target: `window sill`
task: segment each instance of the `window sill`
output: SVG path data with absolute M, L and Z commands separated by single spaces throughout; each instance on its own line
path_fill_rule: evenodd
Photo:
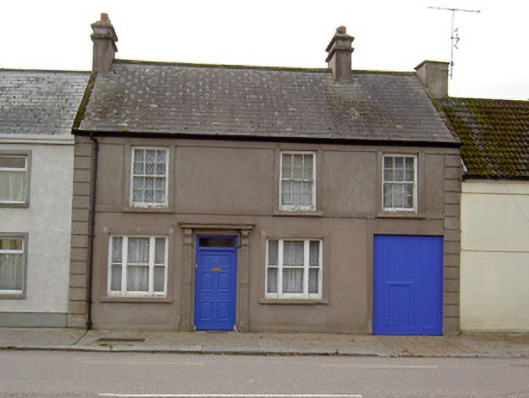
M 169 297 L 141 297 L 119 296 L 108 296 L 100 298 L 100 301 L 104 303 L 171 303 L 173 300 Z
M 382 212 L 378 214 L 377 213 L 377 218 L 386 219 L 412 219 L 419 220 L 426 219 L 426 217 L 419 215 L 416 212 L 412 211 L 409 212 L 405 211 L 397 211 L 393 212 L 389 211 L 385 211 L 387 212 Z
M 26 297 L 25 293 L 1 293 L 0 291 L 0 301 L 3 300 L 22 300 L 26 299 Z
M 293 210 L 289 211 L 285 210 L 275 210 L 273 214 L 274 214 L 274 216 L 297 217 L 322 217 L 324 212 L 320 211 L 313 211 L 303 210 L 299 211 Z
M 0 202 L 0 208 L 29 208 L 29 203 L 6 203 Z
M 123 207 L 121 212 L 128 213 L 173 213 L 173 209 L 168 207 Z
M 269 305 L 326 305 L 330 302 L 326 299 L 290 299 L 282 298 L 278 299 L 272 298 L 261 298 L 258 304 Z

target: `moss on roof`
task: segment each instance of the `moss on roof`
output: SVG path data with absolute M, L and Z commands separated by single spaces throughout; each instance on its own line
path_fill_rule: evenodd
M 461 150 L 463 159 L 467 168 L 467 175 L 471 177 L 502 178 L 529 178 L 529 101 L 457 98 L 450 98 L 439 101 L 440 106 L 448 121 L 449 126 L 462 142 Z

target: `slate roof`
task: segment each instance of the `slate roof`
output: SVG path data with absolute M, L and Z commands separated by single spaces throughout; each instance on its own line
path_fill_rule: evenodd
M 169 134 L 248 137 L 361 140 L 404 141 L 457 144 L 456 140 L 444 124 L 415 73 L 354 72 L 351 83 L 334 83 L 329 69 L 305 69 L 154 63 L 115 60 L 111 72 L 97 76 L 81 122 L 78 128 L 79 132 L 101 132 L 113 134 Z
M 462 144 L 461 150 L 463 159 L 467 168 L 467 175 L 473 177 L 504 178 L 529 178 L 529 101 L 458 98 L 449 98 L 438 102 L 448 121 L 449 125 L 461 140 Z
M 70 135 L 74 119 L 88 82 L 89 73 L 83 72 L 37 71 L 17 70 L 6 70 L 0 69 L 0 134 L 32 134 L 55 135 Z

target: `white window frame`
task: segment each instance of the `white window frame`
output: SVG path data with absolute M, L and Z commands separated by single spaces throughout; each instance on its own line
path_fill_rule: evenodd
M 322 299 L 323 277 L 323 239 L 267 239 L 266 244 L 265 288 L 265 297 L 273 299 Z M 296 241 L 300 241 L 304 242 L 303 289 L 303 293 L 285 293 L 282 291 L 283 287 L 283 270 L 284 266 L 283 262 L 284 242 Z M 309 293 L 309 283 L 310 257 L 310 242 L 319 242 L 318 289 L 318 293 Z M 268 272 L 269 268 L 277 268 L 277 292 L 268 292 Z M 269 265 L 269 249 L 270 241 L 278 241 L 278 265 Z
M 168 148 L 160 147 L 153 147 L 137 146 L 131 148 L 130 175 L 130 198 L 129 198 L 131 207 L 150 208 L 163 208 L 168 207 L 168 203 L 169 193 L 168 189 L 169 177 L 169 168 L 170 154 Z M 134 178 L 160 178 L 165 177 L 165 201 L 161 203 L 152 202 L 134 201 Z M 161 175 L 157 174 L 149 175 L 144 174 L 140 175 L 135 174 L 134 169 L 135 150 L 154 151 L 165 151 L 165 175 Z
M 109 241 L 107 279 L 107 292 L 109 296 L 118 297 L 167 297 L 168 275 L 168 236 L 147 236 L 125 235 L 109 235 Z M 148 266 L 149 270 L 148 278 L 149 278 L 148 284 L 149 286 L 148 291 L 127 291 L 127 269 L 129 265 L 134 265 L 128 263 L 128 242 L 129 238 L 145 238 L 149 239 L 149 262 Z M 154 269 L 155 265 L 159 267 L 161 265 L 155 263 L 155 246 L 157 237 L 165 239 L 164 268 L 164 288 L 163 292 L 154 292 Z M 118 263 L 113 263 L 112 259 L 113 247 L 113 238 L 122 238 L 121 259 L 121 291 L 112 290 L 112 265 Z
M 417 212 L 417 179 L 418 177 L 417 172 L 418 168 L 417 164 L 418 162 L 417 155 L 413 154 L 386 154 L 382 156 L 381 174 L 382 174 L 381 182 L 382 180 L 382 193 L 381 197 L 382 205 L 383 210 L 389 212 Z M 384 166 L 386 158 L 403 158 L 405 163 L 407 158 L 413 159 L 414 164 L 413 168 L 414 178 L 413 182 L 409 181 L 394 181 L 396 180 L 386 181 L 385 178 L 385 170 Z M 413 185 L 412 190 L 413 197 L 412 204 L 412 208 L 404 207 L 386 207 L 384 201 L 386 184 L 397 185 Z
M 21 289 L 0 289 L 0 299 L 11 298 L 24 298 L 25 292 L 26 280 L 27 258 L 27 234 L 7 233 L 0 234 L 0 239 L 20 239 L 22 242 L 22 249 L 18 250 L 12 250 L 0 249 L 0 256 L 4 254 L 18 254 L 22 256 L 21 283 Z
M 285 211 L 312 211 L 316 210 L 316 182 L 317 159 L 316 152 L 310 151 L 281 151 L 280 156 L 280 163 L 279 194 L 279 204 L 280 210 Z M 301 180 L 297 179 L 293 181 L 310 181 L 312 184 L 312 201 L 311 205 L 297 205 L 283 204 L 282 201 L 283 181 L 292 180 L 283 177 L 283 161 L 284 155 L 311 155 L 313 160 L 313 164 L 312 177 L 310 180 L 306 179 Z
M 24 158 L 24 167 L 0 167 L 0 173 L 24 173 L 24 194 L 22 200 L 0 200 L 0 206 L 16 206 L 25 205 L 29 203 L 29 167 L 30 157 L 29 153 L 5 152 L 0 152 L 0 158 Z

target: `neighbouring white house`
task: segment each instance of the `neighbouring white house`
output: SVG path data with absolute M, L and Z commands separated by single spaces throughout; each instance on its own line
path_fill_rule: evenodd
M 66 327 L 69 278 L 70 244 L 72 217 L 72 189 L 74 145 L 71 129 L 89 79 L 89 74 L 84 72 L 33 71 L 17 70 L 0 70 L 0 327 Z
M 448 123 L 461 140 L 464 165 L 461 205 L 461 331 L 500 331 L 529 332 L 529 101 L 520 101 L 456 98 L 446 98 L 439 101 Z

